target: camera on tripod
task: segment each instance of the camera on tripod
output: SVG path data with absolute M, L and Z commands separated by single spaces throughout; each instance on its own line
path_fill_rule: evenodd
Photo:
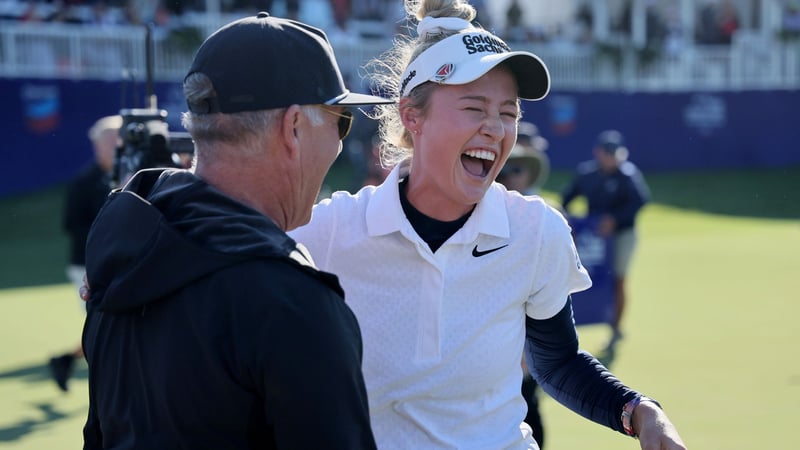
M 193 154 L 195 148 L 188 132 L 169 132 L 167 120 L 167 110 L 152 108 L 143 109 L 137 108 L 120 110 L 120 115 L 123 120 L 119 133 L 123 144 L 117 150 L 112 177 L 112 184 L 116 187 L 123 185 L 129 178 L 139 170 L 147 168 L 164 167 L 184 168 L 188 165 L 184 161 Z

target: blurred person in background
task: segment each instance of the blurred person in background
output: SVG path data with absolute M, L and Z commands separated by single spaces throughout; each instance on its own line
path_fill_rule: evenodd
M 606 130 L 599 134 L 593 150 L 594 159 L 580 164 L 573 179 L 563 191 L 561 203 L 562 209 L 569 214 L 569 205 L 578 197 L 585 197 L 588 208 L 587 216 L 598 218 L 597 233 L 602 237 L 612 239 L 614 290 L 614 305 L 610 322 L 612 335 L 604 351 L 612 355 L 618 342 L 622 338 L 621 323 L 627 300 L 626 279 L 637 244 L 636 220 L 641 209 L 649 200 L 650 192 L 643 175 L 635 165 L 628 160 L 629 151 L 624 145 L 623 135 L 618 130 Z
M 116 151 L 120 144 L 119 130 L 122 124 L 122 116 L 112 115 L 97 120 L 87 133 L 93 149 L 93 160 L 76 175 L 67 185 L 63 211 L 63 227 L 69 238 L 69 263 L 66 270 L 67 277 L 78 289 L 82 285 L 85 272 L 85 248 L 89 230 L 97 214 L 104 203 L 111 188 L 110 176 L 113 168 Z M 50 358 L 49 365 L 52 376 L 61 390 L 68 391 L 68 381 L 73 371 L 76 359 L 83 359 L 83 348 L 79 345 L 70 352 Z
M 362 186 L 372 185 L 376 186 L 381 184 L 391 171 L 391 167 L 387 167 L 383 166 L 380 160 L 380 154 L 381 140 L 380 138 L 376 133 L 371 140 L 369 147 L 364 150 L 364 159 L 365 173 L 361 183 Z
M 502 184 L 509 190 L 515 190 L 525 195 L 537 194 L 546 181 L 550 170 L 549 158 L 546 153 L 548 146 L 548 141 L 539 134 L 538 127 L 532 123 L 523 121 L 518 124 L 517 141 L 509 155 L 508 159 L 498 175 L 496 181 Z

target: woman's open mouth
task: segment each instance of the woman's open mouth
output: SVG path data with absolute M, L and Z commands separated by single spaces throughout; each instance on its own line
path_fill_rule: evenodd
M 486 177 L 490 172 L 494 164 L 496 157 L 495 153 L 485 150 L 468 150 L 461 155 L 461 159 L 462 165 L 467 172 L 472 175 L 478 177 Z

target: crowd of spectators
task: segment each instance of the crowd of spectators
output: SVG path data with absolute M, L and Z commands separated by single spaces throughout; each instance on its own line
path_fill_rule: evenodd
M 734 33 L 740 28 L 740 19 L 735 7 L 730 0 L 725 0 L 719 3 L 707 3 L 700 11 L 696 36 L 696 41 L 701 44 L 731 44 Z
M 53 23 L 82 24 L 102 26 L 110 26 L 126 24 L 134 24 L 153 23 L 157 25 L 166 25 L 170 16 L 180 13 L 176 10 L 168 8 L 168 4 L 182 4 L 175 2 L 166 2 L 162 0 L 54 0 L 50 1 L 38 0 L 0 0 L 0 20 L 34 23 Z
M 364 38 L 383 38 L 414 29 L 403 22 L 404 13 L 401 2 L 394 0 L 215 0 L 221 14 L 251 14 L 256 11 L 268 11 L 291 18 L 297 18 L 325 28 L 333 44 L 353 44 Z M 186 26 L 186 14 L 203 15 L 207 7 L 206 0 L 0 0 L 0 21 L 68 23 L 101 26 L 153 24 L 164 29 Z M 677 2 L 650 1 L 645 3 L 647 47 L 657 46 L 669 52 L 680 51 L 680 45 L 689 40 L 701 45 L 727 45 L 742 26 L 741 14 L 733 0 L 715 0 L 696 3 L 695 30 L 687 30 L 681 25 Z M 532 6 L 524 0 L 508 0 L 503 17 L 490 17 L 487 0 L 471 0 L 478 13 L 476 21 L 510 42 L 543 43 L 578 45 L 595 43 L 594 20 L 591 0 L 576 2 L 574 14 L 559 22 L 539 23 L 525 11 Z M 627 0 L 610 17 L 609 29 L 614 36 L 629 39 L 632 35 L 632 0 Z M 791 33 L 800 33 L 800 0 L 781 0 L 783 7 L 783 28 Z M 316 15 L 316 20 L 307 17 L 310 10 Z M 301 10 L 306 11 L 306 17 L 301 17 Z
M 8 20 L 24 22 L 57 22 L 79 24 L 93 24 L 104 25 L 125 24 L 134 25 L 152 23 L 158 26 L 167 26 L 171 19 L 177 19 L 188 13 L 204 13 L 207 9 L 206 0 L 0 0 L 0 20 Z M 402 8 L 398 11 L 396 6 L 399 2 L 387 0 L 219 0 L 219 11 L 223 14 L 251 14 L 258 11 L 280 12 L 282 16 L 298 19 L 301 7 L 301 2 L 316 3 L 313 7 L 326 6 L 325 12 L 331 14 L 330 21 L 343 29 L 350 20 L 370 20 L 383 21 L 393 16 L 402 16 Z

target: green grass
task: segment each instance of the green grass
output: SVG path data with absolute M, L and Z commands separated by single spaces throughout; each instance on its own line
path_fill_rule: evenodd
M 85 365 L 80 365 L 67 393 L 62 393 L 50 378 L 45 364 L 51 355 L 71 350 L 79 342 L 83 317 L 83 313 L 73 286 L 68 284 L 59 284 L 30 288 L 21 288 L 0 290 L 0 303 L 4 311 L 0 318 L 0 339 L 4 345 L 0 357 L 0 398 L 2 402 L 0 409 L 0 448 L 32 450 L 45 449 L 74 449 L 82 447 L 82 426 L 85 421 L 88 401 L 88 389 Z
M 68 241 L 61 230 L 61 222 L 63 186 L 54 186 L 41 191 L 4 199 L 0 199 L 0 248 L 5 261 L 0 266 L 0 287 L 17 287 L 66 282 L 65 268 L 67 260 Z
M 800 399 L 800 364 L 795 347 L 800 338 L 797 268 L 800 264 L 800 204 L 797 200 L 800 168 L 765 171 L 728 171 L 716 173 L 653 174 L 647 176 L 655 200 L 641 215 L 641 244 L 631 273 L 630 304 L 624 325 L 626 333 L 610 369 L 626 383 L 660 400 L 691 449 L 794 449 L 797 404 Z M 60 192 L 58 187 L 20 197 L 0 200 L 0 245 L 4 257 L 0 263 L 0 336 L 4 345 L 0 357 L 0 449 L 79 448 L 87 395 L 85 368 L 80 369 L 69 393 L 63 395 L 48 377 L 44 363 L 51 354 L 68 350 L 78 341 L 83 315 L 73 288 L 63 276 L 66 243 L 59 230 Z M 548 398 L 542 404 L 549 450 L 576 449 L 610 450 L 639 448 L 637 442 L 580 418 Z M 583 348 L 599 351 L 609 332 L 603 325 L 580 328 Z M 548 198 L 555 199 L 569 174 L 554 173 L 546 186 Z
M 660 400 L 691 449 L 788 449 L 796 426 L 796 406 L 800 393 L 800 361 L 794 348 L 800 337 L 797 321 L 800 305 L 796 300 L 799 285 L 795 274 L 800 253 L 800 225 L 797 221 L 748 219 L 685 211 L 670 207 L 652 206 L 642 216 L 642 241 L 631 277 L 630 307 L 625 320 L 626 338 L 620 346 L 611 370 L 630 385 Z M 584 421 L 548 399 L 544 411 L 551 448 L 582 448 L 605 449 L 620 448 L 625 439 L 596 426 L 587 426 Z M 597 350 L 608 332 L 603 327 L 594 326 L 580 331 L 588 350 Z

